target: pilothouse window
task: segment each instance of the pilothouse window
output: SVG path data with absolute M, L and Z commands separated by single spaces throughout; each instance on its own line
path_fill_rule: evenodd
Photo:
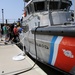
M 31 3 L 25 8 L 27 9 L 27 13 L 30 14 L 34 12 L 33 9 L 33 4 Z
M 50 10 L 54 10 L 58 9 L 58 2 L 49 2 L 49 6 Z
M 45 8 L 45 3 L 43 2 L 36 2 L 35 1 L 34 6 L 35 11 L 43 11 Z
M 67 10 L 69 6 L 68 4 L 64 3 L 61 4 L 61 9 L 66 9 Z
M 60 2 L 58 1 L 50 1 L 48 2 L 49 4 L 49 9 L 52 10 L 63 9 L 61 10 L 66 9 L 66 10 L 71 6 L 67 3 L 61 2 L 60 8 L 59 5 Z

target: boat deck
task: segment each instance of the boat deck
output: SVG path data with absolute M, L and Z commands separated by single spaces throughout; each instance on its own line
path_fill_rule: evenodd
M 21 53 L 22 53 L 22 49 L 21 51 L 20 48 L 19 48 L 15 45 L 4 45 L 4 44 L 3 40 L 2 43 L 0 40 L 0 75 L 15 75 L 20 72 L 25 71 L 31 68 L 35 63 L 27 56 L 25 56 L 25 59 L 16 61 L 17 60 L 13 60 L 13 57 Z M 23 74 L 18 74 L 21 75 L 47 75 L 41 68 L 36 65 L 30 70 L 30 71 L 22 73 Z

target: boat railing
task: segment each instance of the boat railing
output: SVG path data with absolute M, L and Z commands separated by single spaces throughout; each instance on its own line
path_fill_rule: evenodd
M 28 22 L 32 20 L 33 19 L 35 18 L 33 17 L 39 17 L 39 15 L 33 15 L 33 14 L 29 16 L 28 19 L 27 19 L 22 22 L 26 21 L 24 22 Z
M 33 19 L 35 18 L 33 17 L 38 17 L 40 20 L 40 15 L 44 15 L 42 16 L 47 15 L 49 15 L 49 13 L 53 14 L 51 13 L 55 12 L 59 12 L 57 13 L 62 12 L 64 12 L 62 11 L 66 12 L 66 10 L 49 10 L 50 12 L 44 12 L 46 11 L 42 12 L 37 12 L 27 15 L 23 21 L 25 23 L 29 22 Z M 72 22 L 74 20 L 73 13 L 74 15 L 74 10 L 71 10 L 67 11 L 72 13 L 72 17 L 71 17 L 66 21 L 68 22 Z M 53 23 L 52 22 L 52 24 L 53 24 Z M 64 24 L 64 23 L 63 22 L 63 24 Z M 66 22 L 66 24 L 67 24 L 67 23 Z

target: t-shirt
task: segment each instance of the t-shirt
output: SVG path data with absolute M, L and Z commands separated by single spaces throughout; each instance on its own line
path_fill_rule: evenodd
M 6 26 L 3 26 L 3 34 L 7 34 L 8 31 Z
M 14 28 L 13 31 L 15 35 L 18 35 L 18 29 L 16 28 Z

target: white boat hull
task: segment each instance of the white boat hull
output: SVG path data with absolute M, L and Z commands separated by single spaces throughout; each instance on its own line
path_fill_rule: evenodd
M 73 71 L 75 67 L 74 68 L 75 62 L 74 64 L 75 60 L 75 56 L 74 58 L 75 54 L 75 49 L 74 51 L 75 47 L 75 38 L 74 37 L 70 37 L 58 36 L 42 35 L 38 34 L 38 36 L 36 33 L 36 38 L 34 38 L 34 34 L 30 34 L 32 33 L 30 31 L 28 35 L 27 35 L 22 43 L 24 42 L 25 48 L 26 46 L 26 51 L 34 58 L 36 58 L 36 51 L 37 49 L 37 59 L 42 62 L 44 62 L 60 69 L 66 72 L 73 72 Z M 34 39 L 36 39 L 36 44 L 35 43 Z M 35 51 L 35 46 L 36 46 L 36 50 Z

